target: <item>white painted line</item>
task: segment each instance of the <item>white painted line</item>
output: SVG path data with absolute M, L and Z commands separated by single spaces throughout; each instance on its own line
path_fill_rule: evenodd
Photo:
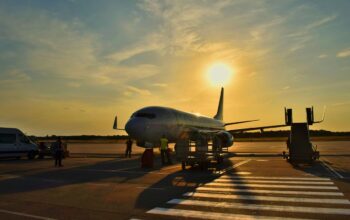
M 97 172 L 107 172 L 124 173 L 128 173 L 145 174 L 150 174 L 150 173 L 154 174 L 165 175 L 169 175 L 169 173 L 157 171 L 134 171 L 130 170 L 130 171 L 127 170 L 131 168 L 116 170 L 106 170 L 92 169 L 88 169 L 82 168 L 78 170 L 88 171 Z
M 238 184 L 226 183 L 222 183 L 213 182 L 205 184 L 205 186 L 217 186 L 236 187 L 248 187 L 267 188 L 275 188 L 300 189 L 321 189 L 334 190 L 338 190 L 338 187 L 334 186 L 313 186 L 295 185 L 281 185 L 263 184 L 253 184 L 245 183 L 241 184 L 237 183 Z
M 174 216 L 180 218 L 192 218 L 205 219 L 218 220 L 216 219 L 225 220 L 268 220 L 272 219 L 273 220 L 277 220 L 281 219 L 280 217 L 262 216 L 245 215 L 241 214 L 235 214 L 215 212 L 208 212 L 202 211 L 188 210 L 178 209 L 166 208 L 162 208 L 158 207 L 148 211 L 147 213 L 152 214 L 165 215 L 170 216 Z M 285 220 L 298 220 L 295 218 L 282 218 Z
M 247 163 L 251 161 L 251 159 L 250 159 L 243 161 L 236 164 L 231 167 L 234 168 L 235 168 L 242 165 Z
M 270 177 L 260 176 L 262 177 L 256 176 L 242 176 L 228 175 L 225 175 L 220 177 L 220 178 L 237 179 L 263 179 L 280 180 L 308 180 L 313 181 L 311 180 L 318 181 L 330 181 L 330 178 L 311 177 Z
M 178 164 L 175 165 L 164 167 L 160 170 L 162 171 L 169 170 L 173 169 L 178 168 Z
M 92 171 L 103 172 L 115 172 L 124 171 L 128 171 L 132 169 L 136 169 L 141 167 L 139 166 L 131 166 L 133 167 L 129 167 L 117 169 L 87 169 L 81 168 L 84 170 Z
M 273 194 L 277 194 L 296 195 L 308 195 L 327 196 L 343 196 L 345 195 L 341 192 L 327 192 L 301 191 L 297 191 L 277 190 L 265 190 L 247 189 L 243 189 L 225 188 L 221 188 L 203 187 L 199 187 L 195 189 L 198 191 L 210 191 L 219 192 L 238 193 L 242 192 L 245 193 L 258 193 Z
M 46 217 L 38 216 L 25 213 L 11 211 L 0 209 L 0 212 L 3 213 L 15 215 L 19 216 L 23 216 L 25 217 L 37 219 L 48 220 L 54 220 L 56 219 Z
M 247 172 L 241 171 L 243 172 L 235 172 L 236 175 L 250 175 L 251 173 L 252 172 Z
M 236 164 L 221 171 L 217 171 L 216 174 L 220 174 L 220 175 L 234 169 L 235 168 L 236 168 L 251 161 L 251 159 L 247 159 L 249 160 L 245 160 L 240 162 Z
M 2 174 L 0 176 L 1 181 L 2 180 L 9 179 L 20 178 L 23 176 L 16 175 Z
M 350 209 L 338 208 L 330 208 L 314 207 L 290 206 L 268 205 L 260 205 L 243 203 L 227 202 L 213 202 L 209 201 L 191 200 L 177 199 L 173 199 L 167 202 L 168 204 L 185 205 L 201 206 L 208 207 L 213 207 L 241 209 L 258 210 L 266 210 L 270 211 L 289 212 L 306 213 L 321 214 L 327 214 L 350 215 Z
M 315 185 L 334 185 L 334 183 L 332 182 L 328 182 L 322 181 L 318 182 L 302 181 L 289 181 L 271 180 L 241 180 L 223 179 L 219 178 L 214 180 L 216 182 L 221 182 L 238 183 L 271 183 L 288 184 L 298 184 Z
M 350 201 L 346 199 L 322 199 L 318 198 L 316 199 L 312 198 L 290 197 L 281 197 L 267 196 L 245 195 L 222 194 L 212 193 L 203 193 L 193 192 L 189 192 L 182 195 L 191 197 L 210 198 L 230 199 L 235 200 L 245 200 L 264 201 L 268 201 L 289 202 L 310 203 L 335 204 L 350 204 Z
M 322 165 L 333 175 L 336 177 L 340 178 L 341 179 L 345 178 L 335 170 L 323 160 L 321 160 Z

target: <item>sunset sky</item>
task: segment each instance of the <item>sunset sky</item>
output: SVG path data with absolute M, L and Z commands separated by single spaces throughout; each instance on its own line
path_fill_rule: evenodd
M 311 128 L 337 131 L 350 131 L 350 0 L 269 1 L 225 0 L 219 1 L 189 0 L 151 1 L 97 1 L 79 0 L 61 1 L 0 0 L 0 127 L 17 127 L 29 134 L 42 135 L 67 135 L 90 134 L 102 135 L 123 134 L 112 130 L 114 115 L 119 115 L 119 127 L 123 126 L 133 112 L 139 108 L 151 105 L 167 106 L 190 112 L 211 116 L 215 115 L 221 86 L 210 82 L 207 72 L 214 63 L 223 63 L 232 69 L 232 76 L 225 86 L 224 120 L 228 122 L 259 118 L 260 122 L 228 127 L 233 128 L 279 124 L 284 122 L 283 107 L 294 107 L 296 121 L 305 121 L 305 107 L 315 106 L 315 118 L 321 118 L 323 106 L 327 106 L 326 121 Z

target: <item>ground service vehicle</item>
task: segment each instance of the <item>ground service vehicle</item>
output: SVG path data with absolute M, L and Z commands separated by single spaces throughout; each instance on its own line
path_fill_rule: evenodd
M 35 157 L 38 153 L 38 146 L 27 137 L 23 132 L 16 128 L 0 128 L 0 157 L 15 157 L 19 159 L 20 158 L 25 156 L 29 159 L 34 159 Z

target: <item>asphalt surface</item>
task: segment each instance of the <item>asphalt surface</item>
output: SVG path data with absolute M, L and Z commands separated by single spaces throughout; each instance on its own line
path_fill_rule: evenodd
M 207 172 L 195 167 L 182 171 L 180 165 L 176 164 L 162 167 L 158 155 L 153 169 L 140 169 L 140 156 L 135 149 L 133 158 L 125 158 L 121 156 L 123 149 L 119 149 L 119 155 L 110 155 L 109 157 L 93 156 L 94 152 L 73 152 L 72 157 L 64 160 L 64 168 L 54 168 L 52 159 L 34 160 L 13 160 L 9 159 L 0 161 L 0 219 L 275 219 L 287 218 L 308 219 L 350 219 L 350 156 L 348 156 L 350 142 L 324 142 L 319 148 L 321 152 L 320 161 L 310 165 L 293 166 L 278 155 L 284 148 L 282 143 L 266 142 L 237 144 L 234 156 L 227 159 L 224 164 L 216 168 L 212 166 Z

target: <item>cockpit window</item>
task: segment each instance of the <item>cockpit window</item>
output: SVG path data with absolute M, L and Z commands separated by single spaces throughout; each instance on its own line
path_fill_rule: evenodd
M 145 113 L 139 112 L 135 114 L 134 113 L 134 117 L 140 117 L 152 119 L 156 117 L 156 115 L 152 113 Z

